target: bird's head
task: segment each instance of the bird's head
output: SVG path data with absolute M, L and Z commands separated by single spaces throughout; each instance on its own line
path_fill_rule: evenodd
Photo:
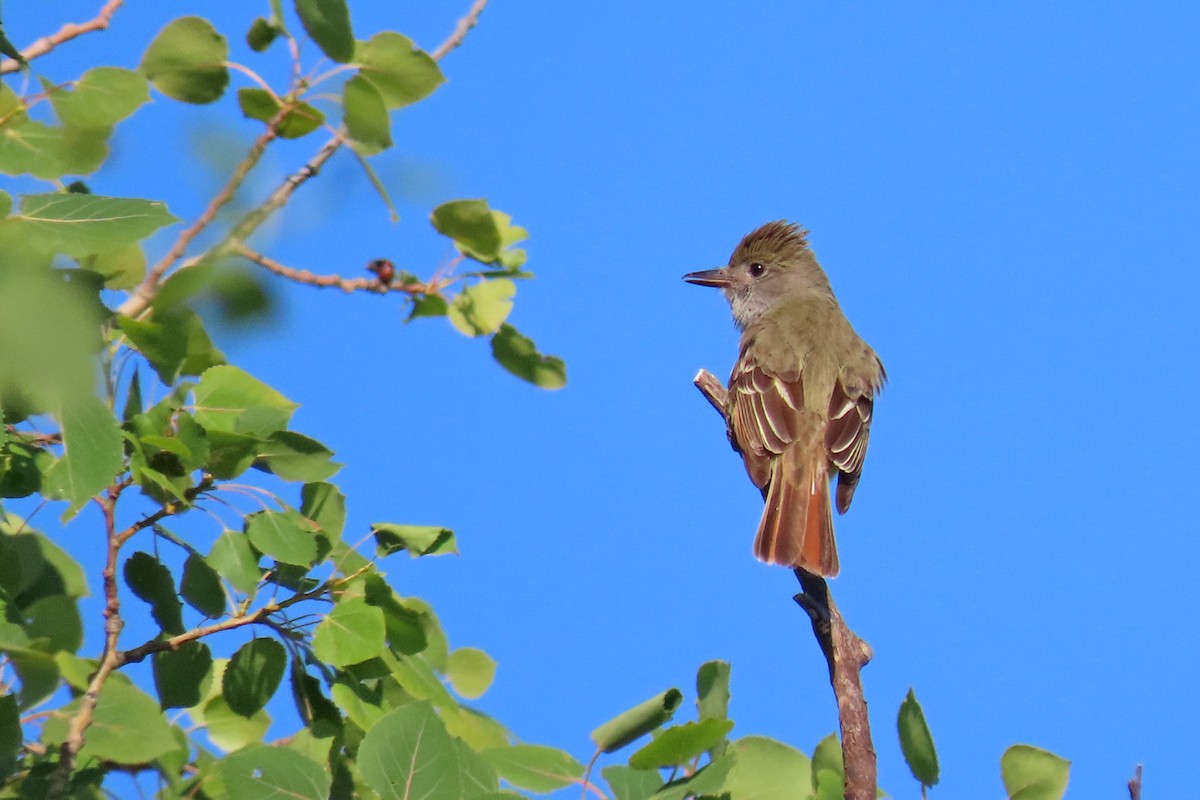
M 784 299 L 810 291 L 830 293 L 828 280 L 809 249 L 805 231 L 797 225 L 783 221 L 774 221 L 766 224 L 745 236 L 731 254 L 728 264 L 722 268 L 689 273 L 683 279 L 693 284 L 720 288 L 730 303 L 736 323 L 743 328 Z

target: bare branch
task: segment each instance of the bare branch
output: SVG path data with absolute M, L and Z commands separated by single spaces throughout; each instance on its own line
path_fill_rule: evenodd
M 692 381 L 718 413 L 725 417 L 727 404 L 727 390 L 714 375 L 706 370 L 701 369 Z
M 1143 765 L 1138 764 L 1135 769 L 1134 777 L 1127 784 L 1130 796 L 1130 800 L 1141 800 Z
M 829 593 L 828 585 L 823 578 L 801 569 L 794 569 L 795 574 L 804 591 L 793 598 L 809 615 L 815 637 L 826 659 L 838 708 L 845 777 L 845 796 L 847 800 L 875 800 L 877 781 L 877 761 L 871 738 L 867 706 L 861 682 L 861 670 L 873 656 L 870 646 L 849 629 Z
M 41 38 L 21 51 L 24 58 L 29 61 L 48 53 L 61 44 L 88 33 L 107 29 L 115 13 L 125 0 L 108 0 L 94 18 L 82 23 L 66 23 L 54 34 Z M 14 59 L 4 59 L 0 64 L 0 74 L 8 74 L 18 71 L 22 66 Z
M 468 33 L 478 22 L 479 18 L 487 4 L 488 0 L 475 0 L 467 15 L 460 19 L 452 35 L 430 54 L 435 61 L 439 61 L 447 54 L 462 44 Z

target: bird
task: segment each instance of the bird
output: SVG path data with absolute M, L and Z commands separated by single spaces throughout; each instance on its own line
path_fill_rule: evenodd
M 833 527 L 832 506 L 842 515 L 849 509 L 862 472 L 873 417 L 874 399 L 888 380 L 879 356 L 856 332 L 841 309 L 827 277 L 809 246 L 807 231 L 796 224 L 781 220 L 766 223 L 742 238 L 723 268 L 688 273 L 683 280 L 696 285 L 720 288 L 730 304 L 734 321 L 741 332 L 738 356 L 729 380 L 725 409 L 729 442 L 742 457 L 751 482 L 762 491 L 764 506 L 754 543 L 754 555 L 763 562 L 801 569 L 824 578 L 837 576 L 840 568 Z M 838 482 L 831 502 L 831 481 Z

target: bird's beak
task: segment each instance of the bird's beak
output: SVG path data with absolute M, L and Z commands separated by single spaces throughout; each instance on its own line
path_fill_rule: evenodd
M 726 269 L 713 269 L 690 273 L 683 276 L 683 280 L 690 283 L 703 286 L 722 288 L 730 287 L 731 281 Z

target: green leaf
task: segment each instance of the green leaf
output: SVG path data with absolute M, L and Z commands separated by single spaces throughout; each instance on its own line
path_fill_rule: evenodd
M 174 271 L 163 281 L 151 302 L 151 308 L 157 311 L 165 311 L 192 300 L 206 291 L 210 290 L 215 281 L 216 265 L 213 261 L 201 261 Z
M 300 138 L 320 128 L 325 122 L 324 114 L 309 104 L 300 102 L 290 106 L 288 112 L 278 124 L 277 129 L 280 137 L 286 139 Z M 282 107 L 276 98 L 266 90 L 257 88 L 243 88 L 238 90 L 238 102 L 244 116 L 269 123 L 278 115 Z
M 76 128 L 51 126 L 41 122 L 11 117 L 6 124 L 0 125 L 0 173 L 13 175 L 30 174 L 40 178 L 51 180 L 67 175 L 86 175 L 95 172 L 108 156 L 109 128 Z
M 901 748 L 905 759 L 913 775 L 923 786 L 931 787 L 937 784 L 939 779 L 939 767 L 935 746 L 921 707 L 911 687 L 899 709 L 897 724 Z
M 289 669 L 290 686 L 293 699 L 301 719 L 308 728 L 305 732 L 312 736 L 325 740 L 326 756 L 328 751 L 328 738 L 340 734 L 343 729 L 343 721 L 337 706 L 321 692 L 321 682 L 312 676 L 307 674 L 302 663 L 294 658 Z
M 29 65 L 27 60 L 17 47 L 8 38 L 3 30 L 3 26 L 0 24 L 0 53 L 13 59 L 19 64 L 22 69 L 28 69 Z
M 700 719 L 727 719 L 730 696 L 730 664 L 724 661 L 710 661 L 701 666 L 697 674 L 697 708 Z
M 12 196 L 8 192 L 0 191 L 0 218 L 9 216 L 13 206 Z
M 264 52 L 283 32 L 278 26 L 262 17 L 258 17 L 252 23 L 246 34 L 246 44 L 255 52 Z
M 591 737 L 601 751 L 611 753 L 660 726 L 671 719 L 682 700 L 683 695 L 678 689 L 672 688 L 626 711 L 592 731 Z
M 43 701 L 52 695 L 59 685 L 59 672 L 55 658 L 49 654 L 33 650 L 18 650 L 8 649 L 9 659 L 21 683 L 19 698 L 22 709 L 27 710 Z
M 496 220 L 485 199 L 465 199 L 451 201 L 441 204 L 431 212 L 431 222 L 437 231 L 453 239 L 462 252 L 486 263 L 498 259 L 502 244 L 502 237 Z
M 544 389 L 557 389 L 566 385 L 566 369 L 563 360 L 557 357 L 544 355 L 538 352 L 533 342 L 507 323 L 502 325 L 491 341 L 493 356 L 497 362 L 514 375 Z
M 83 74 L 72 90 L 55 87 L 43 77 L 43 86 L 47 91 L 55 112 L 65 126 L 82 128 L 108 128 L 128 117 L 150 98 L 146 80 L 143 76 L 129 70 L 113 67 L 97 67 Z
M 16 697 L 10 693 L 0 697 L 0 758 L 9 758 L 16 755 L 23 747 L 23 737 L 18 706 Z
M 330 691 L 333 702 L 356 726 L 369 731 L 383 715 L 382 704 L 382 691 L 377 688 L 368 688 L 358 681 L 347 677 L 331 684 Z
M 390 120 L 386 107 L 378 89 L 369 81 L 359 76 L 355 76 L 346 82 L 343 89 L 344 124 L 357 152 L 365 156 L 374 155 L 391 147 L 393 143 L 390 128 Z
M 118 325 L 136 350 L 146 357 L 163 383 L 170 386 L 182 375 L 199 375 L 211 368 L 225 363 L 224 354 L 214 346 L 199 315 L 187 307 L 179 306 L 166 310 L 155 310 L 150 319 L 136 320 L 122 315 L 117 318 Z
M 197 421 L 208 430 L 243 434 L 265 438 L 285 428 L 297 405 L 269 386 L 234 366 L 217 366 L 205 371 L 194 391 Z
M 150 762 L 175 749 L 176 745 L 172 731 L 155 700 L 125 680 L 109 680 L 101 690 L 79 759 L 81 764 L 93 760 L 111 761 L 120 764 L 142 764 Z M 47 720 L 43 733 L 43 743 L 56 746 L 65 739 L 69 721 L 78 711 L 82 700 L 78 699 L 60 709 L 59 713 Z
M 111 411 L 102 401 L 92 396 L 86 396 L 69 404 L 60 414 L 65 448 L 65 454 L 44 474 L 44 493 L 66 499 L 77 507 L 106 488 L 123 467 L 122 439 L 119 424 Z
M 309 566 L 317 560 L 320 550 L 314 524 L 294 511 L 263 511 L 249 515 L 246 519 L 245 532 L 250 542 L 260 552 L 283 563 L 301 566 Z
M 514 738 L 507 728 L 493 718 L 469 707 L 458 705 L 446 705 L 439 709 L 449 732 L 463 741 L 468 747 L 478 752 L 489 749 L 511 745 Z
M 31 531 L 17 518 L 17 530 L 27 530 L 22 533 L 5 532 L 0 538 L 0 587 L 18 602 L 27 605 L 43 597 L 62 595 L 74 598 L 87 596 L 88 589 L 83 570 L 74 559 L 43 534 Z M 3 530 L 2 520 L 0 516 L 0 530 Z
M 255 555 L 245 534 L 240 532 L 227 530 L 215 541 L 207 558 L 208 563 L 238 591 L 245 595 L 252 595 L 256 590 L 262 574 L 258 566 L 258 556 Z
M 222 695 L 231 710 L 245 717 L 250 717 L 263 708 L 280 686 L 287 663 L 287 654 L 284 646 L 274 639 L 266 637 L 259 637 L 251 640 L 239 648 L 232 657 L 223 674 Z
M 412 558 L 428 555 L 439 555 L 458 552 L 453 531 L 437 526 L 400 525 L 388 523 L 374 523 L 372 527 L 372 532 L 376 540 L 378 553 L 382 556 L 390 555 L 401 550 L 407 550 Z
M 112 251 L 145 238 L 160 228 L 180 221 L 167 211 L 165 204 L 141 199 L 107 197 L 95 195 L 47 193 L 21 196 L 21 213 L 9 219 L 21 222 L 23 232 L 42 249 L 77 257 Z
M 216 430 L 207 430 L 207 437 L 210 447 L 210 455 L 205 467 L 218 480 L 229 480 L 238 476 L 251 467 L 262 444 L 262 440 L 255 436 L 232 433 Z
M 276 431 L 259 450 L 255 465 L 268 471 L 284 480 L 309 482 L 322 481 L 338 472 L 342 465 L 332 461 L 334 453 L 319 442 L 294 431 Z
M 656 770 L 638 770 L 622 765 L 613 765 L 601 769 L 602 776 L 609 785 L 615 800 L 648 800 L 663 784 L 662 778 Z
M 724 738 L 733 727 L 733 721 L 707 719 L 674 726 L 663 731 L 650 742 L 630 756 L 628 765 L 636 769 L 676 768 L 711 749 Z
M 429 703 L 415 702 L 401 707 L 387 714 L 368 731 L 359 748 L 358 765 L 365 782 L 384 800 L 408 800 L 415 797 L 424 800 L 460 800 L 498 789 L 498 780 L 492 767 L 477 754 L 451 737 Z
M 652 800 L 681 800 L 685 797 L 718 796 L 723 794 L 723 788 L 731 770 L 734 765 L 734 758 L 728 755 L 710 763 L 690 776 L 669 783 L 652 796 Z M 793 786 L 793 794 L 788 797 L 796 797 Z
M 213 659 L 208 645 L 197 640 L 181 643 L 176 649 L 156 652 L 152 656 L 154 683 L 162 708 L 187 708 L 199 704 L 202 698 L 205 679 L 209 677 L 212 669 Z
M 362 598 L 349 598 L 338 602 L 325 618 L 315 629 L 312 642 L 313 652 L 320 660 L 336 667 L 349 666 L 378 656 L 385 648 L 385 625 L 383 612 L 380 608 L 370 605 Z
M 137 242 L 113 250 L 88 257 L 83 264 L 86 268 L 103 276 L 105 287 L 109 289 L 130 290 L 136 287 L 145 276 L 146 258 L 142 248 Z
M 180 585 L 180 593 L 186 602 L 206 617 L 216 619 L 226 612 L 226 597 L 220 582 L 220 577 L 204 557 L 196 553 L 192 553 L 186 559 Z
M 736 758 L 721 790 L 735 797 L 752 797 L 758 800 L 789 800 L 806 794 L 805 789 L 813 784 L 810 760 L 804 753 L 770 738 L 758 736 L 746 736 L 732 743 L 730 749 Z
M 431 665 L 425 658 L 407 657 L 393 658 L 388 655 L 385 659 L 391 668 L 391 675 L 407 693 L 420 700 L 427 700 L 443 710 L 456 707 L 458 704 Z
M 153 40 L 143 56 L 139 70 L 161 92 L 169 97 L 186 103 L 203 104 L 214 102 L 222 96 L 229 82 L 229 73 L 224 64 L 229 56 L 227 40 L 205 19 L 193 15 L 173 20 Z
M 307 518 L 315 522 L 331 541 L 337 541 L 341 537 L 346 519 L 345 498 L 334 484 L 319 482 L 305 484 L 302 490 L 300 512 Z
M 844 777 L 844 769 L 842 749 L 836 734 L 830 734 L 819 742 L 815 749 L 811 760 L 814 779 L 823 771 L 828 771 L 834 773 L 840 777 Z M 818 787 L 814 783 L 814 789 Z
M 497 771 L 501 778 L 518 787 L 538 793 L 548 793 L 577 782 L 583 775 L 584 767 L 568 753 L 554 748 L 537 745 L 516 745 L 485 750 L 479 754 Z
M 50 651 L 55 652 L 63 650 L 74 653 L 81 646 L 83 639 L 83 628 L 77 605 L 74 599 L 63 595 L 52 595 L 40 599 L 24 608 L 23 613 L 26 620 L 24 629 L 31 639 L 46 639 Z
M 395 32 L 386 31 L 377 34 L 368 41 L 358 43 L 354 61 L 361 66 L 359 74 L 376 86 L 388 109 L 393 110 L 418 101 L 429 95 L 446 80 L 436 62 L 425 52 L 415 47 L 411 40 Z
M 173 635 L 183 633 L 182 605 L 176 594 L 174 581 L 169 569 L 154 557 L 144 552 L 135 552 L 124 564 L 124 579 L 136 596 L 148 603 L 152 606 L 152 615 L 164 632 Z
M 249 744 L 260 742 L 270 726 L 272 720 L 265 710 L 260 710 L 250 717 L 245 717 L 233 711 L 222 696 L 216 696 L 203 705 L 202 711 L 194 707 L 189 710 L 189 715 L 200 724 L 205 725 L 209 737 L 215 745 L 227 751 L 237 750 Z
M 483 695 L 491 684 L 495 676 L 496 662 L 484 651 L 474 648 L 458 648 L 449 654 L 445 672 L 456 692 L 466 698 L 475 699 Z
M 495 279 L 480 282 L 466 287 L 462 292 L 455 297 L 448 310 L 449 319 L 456 329 L 468 336 L 475 336 L 492 333 L 499 329 L 512 310 L 513 305 L 512 298 L 516 292 L 516 285 L 509 279 Z
M 410 314 L 406 321 L 421 317 L 447 316 L 449 309 L 449 305 L 443 296 L 439 294 L 420 295 L 413 299 Z
M 1018 744 L 1007 749 L 1001 759 L 1001 774 L 1009 800 L 1059 800 L 1065 793 L 1070 771 L 1070 762 L 1048 751 L 1028 745 Z
M 262 800 L 266 798 L 286 798 L 290 800 L 325 800 L 329 795 L 331 776 L 326 767 L 293 750 L 265 745 L 253 745 L 228 756 L 220 762 L 221 773 L 229 800 Z
M 354 55 L 355 45 L 348 9 L 345 0 L 295 0 L 295 8 L 305 30 L 312 39 L 329 58 L 340 63 L 349 62 Z

